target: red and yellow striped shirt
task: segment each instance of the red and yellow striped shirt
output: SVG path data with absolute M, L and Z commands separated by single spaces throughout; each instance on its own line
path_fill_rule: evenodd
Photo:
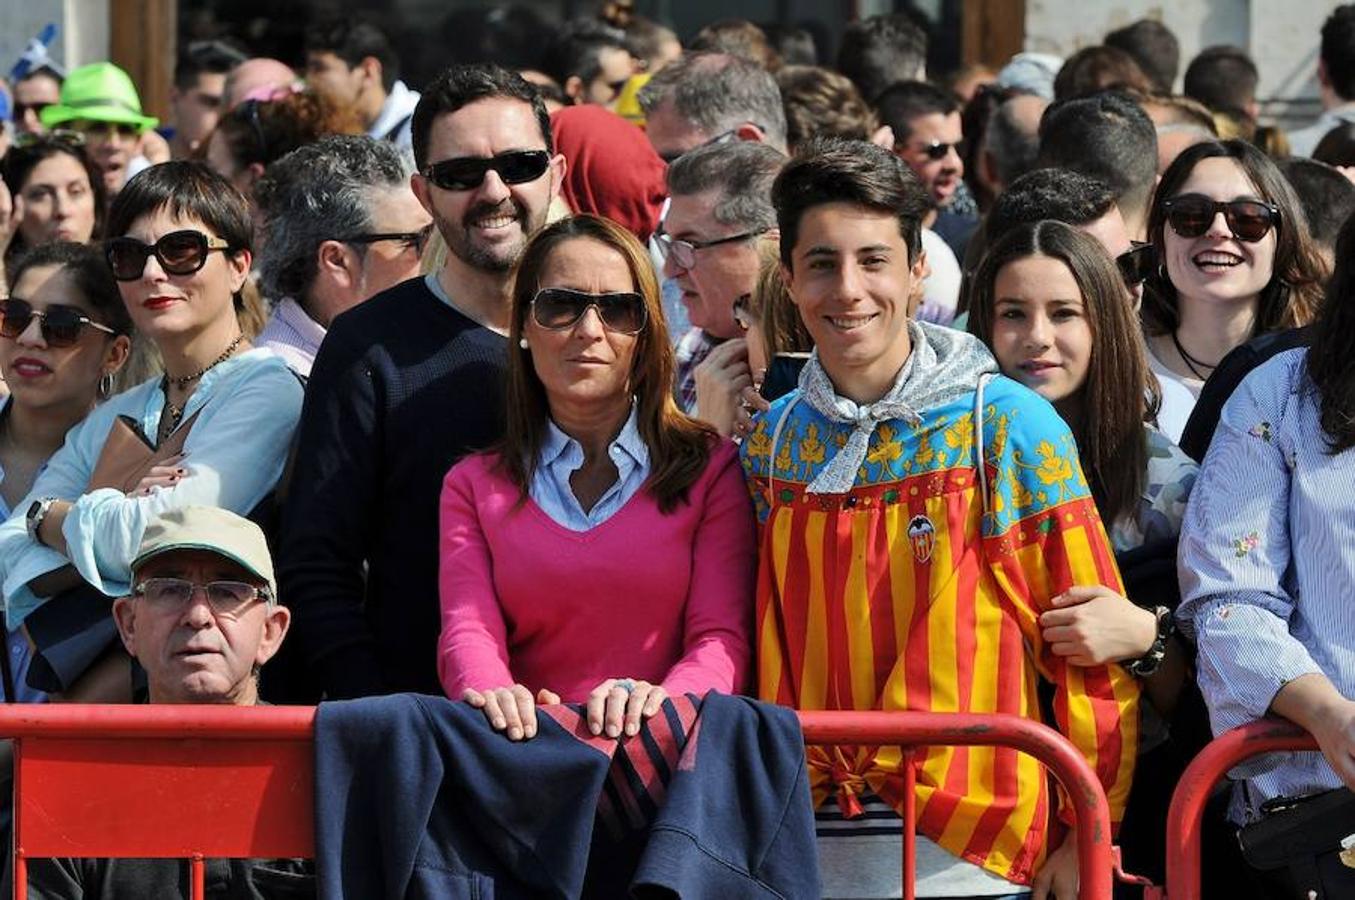
M 791 398 L 784 398 L 763 416 L 742 450 L 763 525 L 757 607 L 758 696 L 805 710 L 906 710 L 1017 714 L 1039 721 L 1038 676 L 1054 684 L 1057 727 L 1085 754 L 1105 787 L 1116 823 L 1124 810 L 1137 748 L 1138 684 L 1118 666 L 1073 667 L 1047 652 L 1037 620 L 1054 596 L 1075 584 L 1101 584 L 1123 593 L 1110 545 L 1081 472 L 1072 436 L 1047 402 L 1001 377 L 986 388 L 984 424 L 989 503 L 984 505 L 977 478 L 972 395 L 928 413 L 918 429 L 898 420 L 878 425 L 853 489 L 846 495 L 809 495 L 803 490 L 846 438 L 851 426 L 832 423 L 803 403 L 790 410 L 772 448 L 771 435 Z M 1046 775 L 1035 759 L 1002 747 L 932 748 L 916 758 L 918 830 L 952 853 L 1014 882 L 1028 883 L 1043 860 L 1050 811 Z M 810 763 L 816 806 L 835 793 L 846 810 L 867 789 L 902 810 L 902 754 L 898 747 L 813 748 Z

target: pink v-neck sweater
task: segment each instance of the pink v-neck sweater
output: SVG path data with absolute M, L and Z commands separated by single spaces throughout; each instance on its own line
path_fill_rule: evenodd
M 568 702 L 581 702 L 604 679 L 626 677 L 660 684 L 670 693 L 743 692 L 749 669 L 756 553 L 754 515 L 733 444 L 718 443 L 685 502 L 665 516 L 648 490 L 639 490 L 613 517 L 586 532 L 573 532 L 557 524 L 529 499 L 519 506 L 520 491 L 493 467 L 498 457 L 481 453 L 462 460 L 446 475 L 441 498 L 440 588 L 442 623 L 438 663 L 441 682 L 449 698 L 459 699 L 466 688 L 481 690 L 522 683 L 534 693 L 546 687 Z

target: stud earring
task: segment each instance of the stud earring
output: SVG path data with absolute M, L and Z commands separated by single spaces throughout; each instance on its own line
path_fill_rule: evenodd
M 524 337 L 519 339 L 519 346 L 524 350 L 529 349 L 529 345 L 527 339 Z

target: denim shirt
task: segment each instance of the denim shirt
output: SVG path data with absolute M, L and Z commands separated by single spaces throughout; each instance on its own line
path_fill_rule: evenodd
M 152 379 L 106 401 L 72 430 L 24 499 L 0 528 L 0 571 L 9 625 L 15 629 L 43 600 L 28 587 L 32 580 L 71 562 L 87 582 L 111 598 L 129 591 L 130 566 L 148 522 L 166 510 L 191 505 L 216 506 L 246 515 L 273 490 L 281 474 L 302 405 L 302 385 L 281 359 L 266 349 L 255 349 L 226 360 L 205 373 L 185 407 L 184 422 L 202 410 L 185 443 L 184 466 L 190 474 L 171 487 L 154 489 L 149 496 L 129 496 L 113 488 L 85 490 L 115 421 L 119 415 L 131 417 L 146 435 L 155 435 L 165 400 L 160 378 Z M 52 497 L 73 502 L 62 527 L 69 557 L 33 541 L 26 532 L 25 513 L 33 499 Z
M 547 433 L 529 489 L 530 496 L 540 509 L 556 523 L 572 531 L 584 532 L 608 520 L 626 504 L 643 485 L 650 473 L 649 452 L 636 426 L 636 409 L 633 402 L 631 412 L 616 439 L 609 445 L 608 453 L 618 472 L 618 478 L 588 512 L 583 510 L 570 484 L 570 476 L 583 465 L 584 456 L 581 445 L 548 419 Z

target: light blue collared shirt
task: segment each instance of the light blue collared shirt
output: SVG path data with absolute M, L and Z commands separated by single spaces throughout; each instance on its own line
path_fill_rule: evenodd
M 254 349 L 220 363 L 203 376 L 182 414 L 184 422 L 202 410 L 186 440 L 184 466 L 190 474 L 172 487 L 155 489 L 150 496 L 130 497 L 111 487 L 86 492 L 86 487 L 117 416 L 129 416 L 148 435 L 155 435 L 165 401 L 159 378 L 151 380 L 109 399 L 73 429 L 12 516 L 0 526 L 0 570 L 9 626 L 14 629 L 43 601 L 28 586 L 33 579 L 71 563 L 89 584 L 112 598 L 129 592 L 130 567 L 147 524 L 166 510 L 193 505 L 217 506 L 245 515 L 273 490 L 281 475 L 302 405 L 302 385 L 283 360 L 265 349 Z M 74 502 L 63 525 L 69 558 L 28 538 L 24 515 L 33 499 L 53 497 Z
M 631 412 L 616 439 L 609 444 L 608 453 L 618 472 L 618 478 L 589 511 L 584 511 L 570 485 L 570 476 L 583 465 L 584 457 L 581 445 L 548 420 L 547 432 L 529 488 L 530 497 L 554 522 L 572 531 L 585 532 L 605 522 L 619 511 L 643 485 L 650 473 L 649 452 L 636 425 L 636 409 L 633 402 Z
M 26 679 L 32 658 L 32 652 L 27 637 L 18 626 L 12 626 L 6 638 L 7 644 L 6 648 L 11 662 L 11 672 L 15 693 L 14 702 L 31 703 L 44 702 L 47 698 L 46 692 L 36 690 L 28 686 Z M 10 412 L 9 408 L 12 398 L 7 395 L 0 399 L 0 420 Z M 0 519 L 7 519 L 12 511 L 0 496 Z M 4 481 L 5 473 L 2 465 L 0 465 L 0 484 Z M 26 511 L 26 507 L 20 506 Z
M 1347 699 L 1355 699 L 1355 487 L 1355 449 L 1329 456 L 1327 437 L 1320 424 L 1317 392 L 1306 376 L 1306 349 L 1282 352 L 1250 374 L 1229 398 L 1187 507 L 1180 540 L 1179 575 L 1183 601 L 1177 613 L 1179 625 L 1198 642 L 1198 676 L 1215 734 L 1264 717 L 1281 687 L 1301 676 L 1321 672 Z M 1261 803 L 1273 797 L 1301 795 L 1338 787 L 1342 784 L 1320 753 L 1269 754 L 1239 768 L 1247 787 L 1236 795 L 1229 816 L 1239 823 L 1254 818 Z

